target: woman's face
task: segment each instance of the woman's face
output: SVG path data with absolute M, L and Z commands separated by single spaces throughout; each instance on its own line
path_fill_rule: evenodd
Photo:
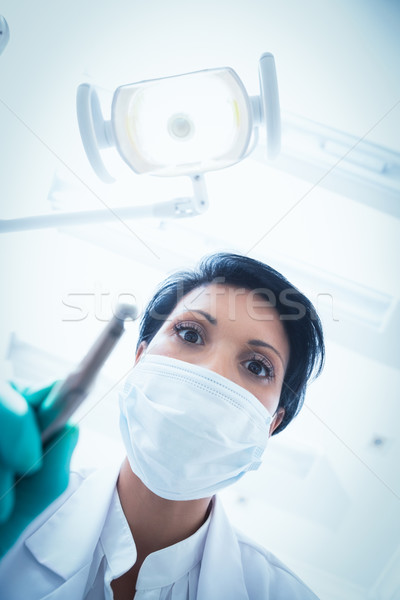
M 254 292 L 241 288 L 219 284 L 209 284 L 197 288 L 182 298 L 147 347 L 147 354 L 164 355 L 204 367 L 223 376 L 249 391 L 274 415 L 278 406 L 284 375 L 288 364 L 290 351 L 288 339 L 277 311 L 269 306 L 266 300 Z M 272 422 L 270 433 L 278 426 L 284 415 L 283 409 L 279 409 Z M 137 361 L 146 347 L 143 341 L 137 352 Z

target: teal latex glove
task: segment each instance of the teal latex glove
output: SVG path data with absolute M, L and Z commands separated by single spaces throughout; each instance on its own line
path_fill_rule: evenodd
M 45 388 L 38 390 L 27 388 L 19 390 L 14 384 L 0 384 L 0 557 L 6 553 L 29 523 L 67 488 L 69 477 L 69 463 L 78 438 L 78 427 L 67 425 L 42 448 L 39 425 L 35 414 L 57 382 Z M 51 405 L 45 409 L 51 422 Z

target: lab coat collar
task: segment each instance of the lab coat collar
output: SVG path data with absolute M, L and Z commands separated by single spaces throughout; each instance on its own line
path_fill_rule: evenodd
M 190 571 L 201 561 L 208 531 L 210 523 L 213 517 L 213 506 L 207 519 L 199 529 L 189 537 L 175 544 L 154 552 L 146 557 L 140 569 L 136 587 L 138 591 L 146 589 L 166 587 L 174 583 Z M 212 502 L 215 503 L 215 497 Z
M 136 562 L 137 554 L 136 546 L 129 526 L 122 508 L 117 488 L 115 487 L 109 509 L 101 535 L 100 540 L 111 574 L 111 579 L 115 579 L 127 571 Z M 118 539 L 118 543 L 116 543 L 116 535 Z
M 250 600 L 245 585 L 239 542 L 235 533 L 227 518 L 220 499 L 215 496 L 214 513 L 209 528 L 202 559 L 197 596 L 198 600 L 221 600 L 221 598 L 233 598 L 237 600 Z
M 120 463 L 95 471 L 85 478 L 71 494 L 49 518 L 32 534 L 25 541 L 25 545 L 34 556 L 37 561 L 64 579 L 68 579 L 92 561 L 95 548 L 98 542 L 114 491 L 120 468 Z M 90 507 L 82 520 L 82 506 Z M 66 548 L 72 549 L 66 553 Z

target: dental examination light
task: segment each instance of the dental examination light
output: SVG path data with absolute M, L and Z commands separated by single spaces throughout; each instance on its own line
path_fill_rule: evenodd
M 89 160 L 98 177 L 105 182 L 115 181 L 103 163 L 100 150 L 114 146 L 122 158 L 131 169 L 139 174 L 145 173 L 164 176 L 192 175 L 231 166 L 246 156 L 253 133 L 263 122 L 267 129 L 267 148 L 269 158 L 274 158 L 280 151 L 280 111 L 274 59 L 271 54 L 264 54 L 259 61 L 260 96 L 249 97 L 240 79 L 232 68 L 209 69 L 181 75 L 120 86 L 114 93 L 111 110 L 111 118 L 108 122 L 103 118 L 96 89 L 88 84 L 79 85 L 77 99 L 78 118 L 83 143 Z
M 266 52 L 259 60 L 260 96 L 249 96 L 242 82 L 234 70 L 228 67 L 208 69 L 176 76 L 143 81 L 118 87 L 113 94 L 110 120 L 104 119 L 96 87 L 87 83 L 80 84 L 77 91 L 77 113 L 80 132 L 86 155 L 97 176 L 105 183 L 112 183 L 116 180 L 106 167 L 102 154 L 105 149 L 113 148 L 134 173 L 162 176 L 189 176 L 193 186 L 193 197 L 179 198 L 151 205 L 116 208 L 112 211 L 86 211 L 75 213 L 55 213 L 47 215 L 0 221 L 0 232 L 49 227 L 91 224 L 113 220 L 116 215 L 124 219 L 149 217 L 164 218 L 179 218 L 199 215 L 205 211 L 208 204 L 204 173 L 232 166 L 250 154 L 257 145 L 259 127 L 265 127 L 267 155 L 270 160 L 279 155 L 281 139 L 280 107 L 274 56 Z

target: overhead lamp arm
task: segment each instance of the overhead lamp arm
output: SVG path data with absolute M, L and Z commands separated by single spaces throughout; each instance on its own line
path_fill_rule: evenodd
M 0 233 L 59 227 L 67 227 L 87 225 L 110 222 L 116 219 L 156 218 L 160 219 L 169 218 L 173 219 L 191 217 L 201 214 L 208 208 L 208 199 L 203 175 L 193 175 L 191 178 L 194 192 L 193 197 L 184 197 L 148 205 L 121 207 L 113 208 L 108 210 L 53 213 L 14 219 L 0 219 Z

